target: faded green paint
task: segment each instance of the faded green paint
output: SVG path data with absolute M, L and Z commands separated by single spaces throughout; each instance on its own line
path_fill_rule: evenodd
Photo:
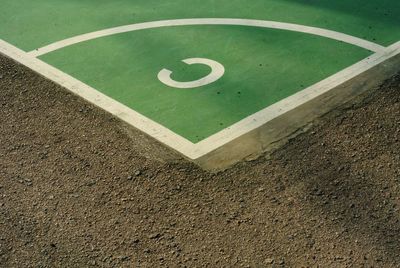
M 239 26 L 181 26 L 132 32 L 101 38 L 65 48 L 40 57 L 45 61 L 172 130 L 193 142 L 197 142 L 284 98 L 333 74 L 370 55 L 369 51 L 350 45 L 320 37 L 286 31 Z M 400 40 L 400 0 L 364 0 L 342 1 L 320 0 L 176 0 L 171 1 L 119 0 L 114 1 L 102 0 L 17 0 L 2 0 L 0 15 L 0 38 L 11 43 L 24 50 L 29 51 L 63 39 L 85 33 L 117 26 L 156 20 L 188 18 L 239 18 L 280 21 L 318 27 L 345 33 L 387 46 Z M 199 65 L 187 66 L 179 61 L 193 57 L 208 58 L 219 62 L 225 66 L 226 74 L 215 83 L 200 88 L 181 90 L 167 87 L 157 80 L 157 74 L 163 67 L 174 71 L 174 80 L 189 81 L 198 79 L 208 74 L 208 67 Z
M 359 37 L 384 45 L 388 45 L 400 39 L 400 1 L 396 0 L 253 0 L 157 0 L 46 0 L 2 0 L 0 12 L 0 38 L 28 51 L 66 38 L 93 31 L 133 23 L 167 19 L 206 17 L 239 18 L 270 20 L 301 24 L 329 29 Z
M 228 26 L 183 26 L 132 32 L 98 39 L 68 47 L 41 57 L 45 61 L 88 84 L 170 129 L 193 142 L 197 142 L 270 105 L 368 56 L 370 52 L 360 48 L 325 38 L 279 30 L 263 29 L 252 27 Z M 207 75 L 209 71 L 207 67 L 199 66 L 188 66 L 179 61 L 193 57 L 200 57 L 216 60 L 225 66 L 226 72 L 222 78 L 213 84 L 193 89 L 179 89 L 169 88 L 156 79 L 158 72 L 165 67 L 175 72 L 173 78 L 179 81 L 191 81 Z

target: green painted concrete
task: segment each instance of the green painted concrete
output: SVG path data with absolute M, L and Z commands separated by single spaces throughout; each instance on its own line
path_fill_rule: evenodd
M 197 142 L 280 100 L 313 84 L 368 56 L 371 53 L 363 49 L 324 38 L 298 33 L 276 30 L 234 26 L 184 26 L 138 31 L 94 40 L 69 47 L 40 57 L 45 61 L 99 90 L 188 139 L 193 142 Z M 168 68 L 176 74 L 173 78 L 180 81 L 189 81 L 203 77 L 209 72 L 208 67 L 196 66 L 187 66 L 179 61 L 192 57 L 200 57 L 216 60 L 225 66 L 226 73 L 221 79 L 210 85 L 194 89 L 176 89 L 167 87 L 159 81 L 156 76 L 161 69 Z
M 396 0 L 254 0 L 172 0 L 168 1 L 162 0 L 73 0 L 2 0 L 0 12 L 0 38 L 17 46 L 27 51 L 76 35 L 112 27 L 140 22 L 169 19 L 205 17 L 240 18 L 270 20 L 301 24 L 330 29 L 366 39 L 384 45 L 388 45 L 400 39 L 400 1 Z
M 320 37 L 286 31 L 235 26 L 184 26 L 146 30 L 116 35 L 85 42 L 50 53 L 40 58 L 45 61 L 172 130 L 193 142 L 197 142 L 280 100 L 293 94 L 343 69 L 368 56 L 371 52 L 346 44 Z M 63 39 L 85 33 L 112 27 L 155 20 L 188 18 L 240 18 L 278 21 L 319 27 L 345 33 L 387 46 L 400 40 L 400 0 L 355 0 L 351 1 L 313 0 L 252 0 L 191 0 L 156 1 L 142 0 L 83 0 L 75 1 L 53 0 L 2 0 L 0 15 L 0 38 L 26 51 L 32 50 Z M 208 74 L 208 67 L 198 65 L 189 67 L 179 61 L 194 57 L 209 58 L 223 64 L 226 70 L 225 75 L 215 83 L 199 88 L 187 90 L 169 88 L 157 80 L 157 74 L 163 67 L 174 71 L 174 79 L 182 81 L 195 80 Z

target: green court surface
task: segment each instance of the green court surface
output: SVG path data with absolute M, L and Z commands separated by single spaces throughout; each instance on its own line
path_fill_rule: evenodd
M 193 142 L 197 142 L 270 105 L 368 56 L 370 52 L 356 47 L 319 37 L 308 36 L 304 38 L 298 33 L 287 33 L 276 30 L 257 29 L 234 26 L 187 26 L 179 28 L 155 29 L 130 33 L 98 39 L 73 46 L 42 56 L 43 60 L 74 76 L 115 99 L 158 122 Z M 192 81 L 207 75 L 209 68 L 203 65 L 186 65 L 179 60 L 194 56 L 216 60 L 225 66 L 225 75 L 214 83 L 202 87 L 190 89 L 169 88 L 157 79 L 156 75 L 163 67 L 174 71 L 173 78 L 178 81 Z
M 385 49 L 400 40 L 400 0 L 355 0 L 351 1 L 313 0 L 192 0 L 151 1 L 135 0 L 119 0 L 115 1 L 95 0 L 66 1 L 62 0 L 2 0 L 0 15 L 0 39 L 27 53 L 31 57 L 42 61 L 110 98 L 191 143 L 196 144 L 277 103 L 377 53 L 385 53 Z M 210 60 L 218 65 L 202 64 L 187 64 L 181 61 L 192 58 Z M 136 24 L 164 21 L 156 25 L 136 29 Z M 214 74 L 212 78 L 201 84 L 190 83 Z M 184 19 L 200 19 L 195 23 L 184 21 L 171 24 L 171 20 L 178 21 Z M 168 84 L 167 80 L 179 84 L 190 84 L 185 88 Z M 160 73 L 165 69 L 173 73 L 169 77 Z M 218 66 L 220 72 L 218 76 L 213 68 Z M 110 111 L 103 103 L 98 105 Z M 231 19 L 231 21 L 218 21 L 218 19 Z M 122 112 L 113 112 L 122 117 Z M 267 21 L 269 25 L 259 26 Z M 243 19 L 240 23 L 234 19 Z

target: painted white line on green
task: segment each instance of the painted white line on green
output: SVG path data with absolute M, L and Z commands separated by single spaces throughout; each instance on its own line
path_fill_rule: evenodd
M 301 91 L 278 102 L 244 119 L 196 144 L 196 155 L 204 155 L 241 136 L 265 124 L 270 121 L 323 94 L 383 62 L 399 54 L 400 54 L 400 41 L 380 52 L 376 53 L 357 63 L 321 81 Z
M 159 124 L 101 93 L 93 88 L 70 76 L 27 53 L 0 39 L 0 52 L 37 72 L 47 78 L 57 83 L 99 107 L 107 111 L 131 125 L 149 135 L 157 140 L 181 153 L 192 160 L 197 159 L 207 154 L 250 131 L 259 127 L 287 112 L 321 95 L 379 64 L 395 56 L 400 53 L 400 41 L 326 79 L 264 109 L 217 133 L 196 144 L 195 144 L 180 136 Z
M 140 30 L 164 27 L 196 25 L 226 25 L 247 26 L 267 28 L 285 30 L 310 34 L 324 37 L 344 42 L 375 52 L 382 52 L 385 48 L 378 44 L 366 40 L 342 33 L 330 30 L 314 27 L 296 24 L 286 23 L 274 21 L 243 19 L 221 18 L 195 18 L 191 19 L 185 19 L 167 20 L 139 23 L 117 27 L 102 30 L 80 35 L 56 42 L 29 52 L 30 56 L 38 57 L 56 50 L 79 43 L 99 38 L 117 34 Z
M 195 158 L 195 155 L 192 154 L 193 150 L 193 143 L 178 135 L 161 125 L 153 121 L 124 105 L 105 95 L 91 87 L 48 64 L 36 58 L 29 55 L 25 52 L 14 46 L 0 39 L 0 52 L 33 70 L 45 77 L 68 89 L 68 90 L 110 113 L 161 142 L 191 158 Z
M 158 79 L 163 83 L 168 86 L 176 88 L 185 89 L 195 88 L 207 85 L 212 83 L 220 79 L 225 73 L 225 69 L 223 65 L 213 60 L 201 58 L 190 58 L 182 61 L 188 65 L 197 64 L 203 64 L 209 66 L 211 70 L 210 74 L 200 79 L 194 81 L 186 82 L 179 82 L 172 79 L 171 76 L 173 72 L 167 69 L 161 70 L 158 74 Z

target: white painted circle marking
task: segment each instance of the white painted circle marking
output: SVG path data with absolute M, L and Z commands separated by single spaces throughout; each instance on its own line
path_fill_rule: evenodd
M 158 79 L 164 84 L 171 87 L 183 89 L 188 89 L 195 88 L 207 85 L 217 81 L 224 75 L 225 69 L 223 65 L 213 60 L 202 58 L 190 58 L 181 61 L 189 65 L 196 64 L 201 64 L 209 66 L 211 70 L 210 74 L 200 79 L 193 81 L 186 82 L 182 82 L 176 81 L 171 78 L 172 71 L 166 69 L 162 69 L 158 74 Z

